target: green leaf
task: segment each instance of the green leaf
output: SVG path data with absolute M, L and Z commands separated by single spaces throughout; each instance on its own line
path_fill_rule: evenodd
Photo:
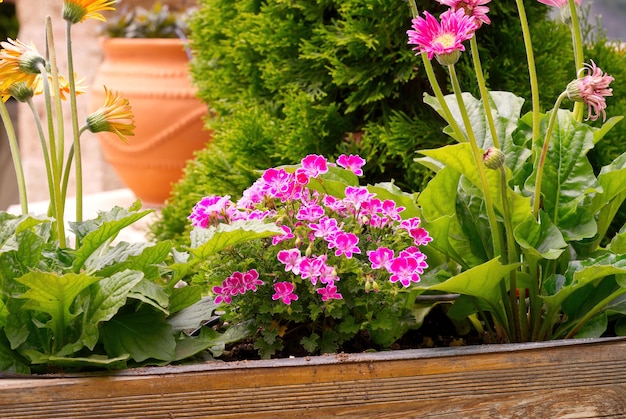
M 104 277 L 109 276 L 127 269 L 138 270 L 144 272 L 145 277 L 149 279 L 156 279 L 160 277 L 159 265 L 163 263 L 169 255 L 172 248 L 172 243 L 167 240 L 155 244 L 151 243 L 135 243 L 131 244 L 124 242 L 119 243 L 113 248 L 107 249 L 105 253 L 100 253 L 92 255 L 85 263 L 85 269 L 97 272 L 98 276 Z
M 531 218 L 517 226 L 514 231 L 514 237 L 522 249 L 528 254 L 537 259 L 557 259 L 569 245 L 564 240 L 560 231 L 552 222 L 548 216 L 544 211 L 540 211 L 540 221 L 538 222 Z
M 95 354 L 84 357 L 66 357 L 50 355 L 31 350 L 28 350 L 24 352 L 29 358 L 33 364 L 47 364 L 52 366 L 76 368 L 77 369 L 88 367 L 103 367 L 120 369 L 126 367 L 126 362 L 129 358 L 128 353 L 117 357 L 111 358 L 105 355 Z
M 615 116 L 606 121 L 600 128 L 594 131 L 594 144 L 597 144 L 614 126 L 624 118 L 623 116 Z
M 574 336 L 576 338 L 600 338 L 607 329 L 608 325 L 608 318 L 606 312 L 602 311 L 588 321 L 578 330 Z
M 92 350 L 98 341 L 99 337 L 100 324 L 113 318 L 120 308 L 125 305 L 128 297 L 131 291 L 143 278 L 143 272 L 127 270 L 99 280 L 92 288 L 89 296 L 88 307 L 83 322 L 83 328 L 80 342 Z
M 403 207 L 406 209 L 399 214 L 404 219 L 415 217 L 419 217 L 421 213 L 418 206 L 416 204 L 416 200 L 417 194 L 406 193 L 399 188 L 392 182 L 385 182 L 367 186 L 369 192 L 376 194 L 376 197 L 382 201 L 389 200 L 394 201 L 397 207 Z
M 201 300 L 203 287 L 196 285 L 188 285 L 178 288 L 171 288 L 169 300 L 169 309 L 171 314 L 177 313 Z
M 172 332 L 171 326 L 167 324 L 163 313 L 152 309 L 148 306 L 142 306 L 136 311 L 130 311 L 123 313 L 119 313 L 111 320 L 103 324 L 101 335 L 107 353 L 114 356 L 119 356 L 129 353 L 131 358 L 138 362 L 153 359 L 166 361 L 170 362 L 175 359 L 176 342 Z
M 82 245 L 74 252 L 75 258 L 73 265 L 74 272 L 78 272 L 82 269 L 88 258 L 98 250 L 103 245 L 114 239 L 120 231 L 134 223 L 154 211 L 152 210 L 146 210 L 138 212 L 134 210 L 135 206 L 129 211 L 117 206 L 108 212 L 101 212 L 96 219 L 79 223 L 74 222 L 70 223 L 71 228 L 76 234 Z
M 500 281 L 509 273 L 518 267 L 520 264 L 514 264 L 502 265 L 497 258 L 491 260 L 452 277 L 441 283 L 430 286 L 428 289 L 471 296 L 488 303 L 492 310 L 499 310 L 501 297 L 500 290 Z
M 30 369 L 25 361 L 22 357 L 18 356 L 17 352 L 12 350 L 9 342 L 4 334 L 0 332 L 0 371 L 23 374 L 30 374 Z
M 167 320 L 168 324 L 171 326 L 174 333 L 184 330 L 195 329 L 199 327 L 202 323 L 214 317 L 214 312 L 220 305 L 215 303 L 211 297 L 204 297 L 203 299 L 192 305 L 182 310 Z
M 26 300 L 22 308 L 46 313 L 51 316 L 50 327 L 55 334 L 55 339 L 62 339 L 63 332 L 69 325 L 71 321 L 77 314 L 71 312 L 74 300 L 81 292 L 92 284 L 98 282 L 100 278 L 83 273 L 78 274 L 70 273 L 62 275 L 44 272 L 31 272 L 15 280 L 30 288 L 19 298 Z M 66 342 L 57 342 L 58 345 Z
M 191 253 L 198 259 L 203 260 L 212 255 L 228 247 L 256 239 L 271 237 L 283 233 L 282 229 L 272 223 L 265 223 L 259 220 L 253 220 L 247 221 L 242 220 L 236 221 L 231 224 L 220 224 L 216 227 L 213 226 L 205 229 L 196 227 L 191 233 Z
M 559 110 L 545 160 L 541 191 L 543 207 L 546 212 L 563 233 L 567 241 L 592 237 L 596 231 L 593 225 L 593 215 L 587 213 L 580 205 L 588 194 L 601 192 L 601 187 L 597 181 L 592 168 L 586 156 L 588 151 L 593 147 L 593 130 L 588 125 L 580 123 L 574 119 L 570 111 Z M 535 157 L 534 169 L 531 175 L 527 180 L 525 186 L 529 191 L 535 191 L 535 184 L 537 173 L 538 161 L 543 143 L 543 138 L 533 144 L 533 150 Z M 546 131 L 547 117 L 542 122 L 542 132 Z

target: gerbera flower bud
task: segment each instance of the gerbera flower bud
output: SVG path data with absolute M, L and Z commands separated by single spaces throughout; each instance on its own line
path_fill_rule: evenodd
M 578 72 L 587 74 L 570 82 L 566 88 L 566 92 L 569 99 L 575 102 L 583 102 L 587 104 L 588 108 L 588 115 L 587 120 L 596 121 L 601 113 L 604 121 L 606 118 L 606 102 L 605 97 L 612 96 L 612 89 L 608 86 L 614 79 L 612 76 L 604 74 L 602 70 L 591 60 L 591 64 L 585 64 L 583 69 Z
M 482 157 L 483 162 L 487 168 L 494 170 L 498 169 L 503 166 L 505 160 L 505 156 L 503 152 L 499 149 L 494 147 L 489 147 L 485 152 Z
M 14 98 L 20 102 L 25 102 L 29 99 L 35 94 L 34 89 L 25 82 L 18 82 L 13 84 L 8 88 L 7 92 Z
M 134 124 L 132 111 L 128 99 L 120 97 L 117 93 L 113 93 L 105 87 L 106 100 L 104 105 L 99 109 L 87 117 L 86 124 L 87 129 L 92 133 L 103 132 L 111 132 L 116 134 L 123 142 L 128 142 L 126 136 L 130 136 L 134 135 Z
M 483 23 L 490 24 L 490 20 L 487 15 L 489 8 L 484 5 L 490 2 L 492 0 L 437 0 L 440 4 L 449 6 L 451 9 L 456 10 L 462 9 L 469 16 L 473 17 L 477 27 L 480 27 Z

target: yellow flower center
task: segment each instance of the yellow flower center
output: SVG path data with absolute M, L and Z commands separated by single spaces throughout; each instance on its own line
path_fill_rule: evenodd
M 454 35 L 449 33 L 445 33 L 436 37 L 433 41 L 440 44 L 445 48 L 447 48 L 454 47 L 456 39 Z

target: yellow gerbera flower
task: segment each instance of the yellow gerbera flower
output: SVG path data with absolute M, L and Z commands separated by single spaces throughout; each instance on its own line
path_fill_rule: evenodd
M 89 18 L 91 18 L 105 22 L 106 20 L 100 12 L 102 11 L 115 10 L 113 6 L 116 2 L 116 0 L 64 0 L 63 17 L 66 20 L 74 24 L 81 22 Z
M 59 74 L 59 84 L 60 98 L 65 101 L 70 92 L 69 83 L 63 76 Z M 38 75 L 35 79 L 32 85 L 34 90 L 34 94 L 43 94 L 43 83 L 41 75 Z M 83 84 L 85 79 L 76 80 L 76 86 L 75 84 L 76 94 L 79 95 L 86 93 L 86 88 Z M 51 86 L 52 83 L 52 76 L 48 73 L 48 79 Z M 52 90 L 51 94 L 54 96 L 54 92 Z
M 135 127 L 134 122 L 134 116 L 128 99 L 122 97 L 116 92 L 112 92 L 104 86 L 106 97 L 105 104 L 87 117 L 86 126 L 89 131 L 93 133 L 102 132 L 111 132 L 116 134 L 123 142 L 128 142 L 126 136 L 133 136 Z
M 18 40 L 6 39 L 8 40 L 0 42 L 1 49 L 0 50 L 0 90 L 6 90 L 13 84 L 17 82 L 25 82 L 31 86 L 40 72 L 40 66 L 46 64 L 45 59 L 37 51 L 34 45 L 29 46 Z

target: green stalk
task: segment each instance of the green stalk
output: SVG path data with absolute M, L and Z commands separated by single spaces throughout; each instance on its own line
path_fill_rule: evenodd
M 479 177 L 484 197 L 490 229 L 493 235 L 494 255 L 502 255 L 502 251 L 503 247 L 501 241 L 502 240 L 494 209 L 494 205 L 485 170 L 485 167 L 482 160 L 482 155 L 478 147 L 468 115 L 464 103 L 459 82 L 453 65 L 448 66 L 453 89 L 467 133 L 474 161 Z
M 73 145 L 72 150 L 74 154 L 75 162 L 76 216 L 76 221 L 80 222 L 83 218 L 83 190 L 82 167 L 82 160 L 80 142 L 80 135 L 77 112 L 75 79 L 71 39 L 71 31 L 72 23 L 67 20 L 66 31 L 67 54 L 68 68 L 68 79 L 70 91 L 70 100 L 73 140 Z
M 27 192 L 24 173 L 19 148 L 18 141 L 13 124 L 12 123 L 10 115 L 4 101 L 0 100 L 0 116 L 4 124 L 8 139 L 18 186 L 19 196 L 22 214 L 28 214 L 28 205 Z
M 581 68 L 583 68 L 584 54 L 582 38 L 578 16 L 578 12 L 574 0 L 569 0 L 568 5 L 571 17 L 570 26 L 572 34 L 574 57 L 576 74 L 578 75 Z M 582 121 L 584 106 L 583 102 L 575 102 L 573 111 L 575 119 L 580 122 Z
M 620 296 L 626 293 L 626 288 L 621 288 L 621 287 L 615 291 L 597 304 L 580 319 L 575 325 L 572 329 L 565 337 L 567 339 L 572 338 L 580 328 L 584 326 L 586 322 L 590 320 L 594 316 L 602 310 L 608 304 Z
M 28 99 L 27 103 L 32 113 L 35 124 L 39 137 L 42 149 L 46 171 L 47 181 L 48 185 L 48 189 L 50 201 L 50 208 L 52 209 L 56 208 L 56 203 L 54 190 L 53 185 L 54 185 L 53 181 L 51 163 L 50 157 L 48 149 L 45 138 L 45 136 L 39 115 L 32 100 L 33 99 Z M 53 215 L 49 213 L 48 215 Z
M 539 217 L 539 211 L 541 203 L 541 187 L 545 162 L 548 150 L 550 138 L 556 121 L 558 117 L 558 110 L 562 102 L 567 95 L 565 90 L 557 99 L 551 114 L 547 129 L 538 164 L 535 185 L 535 191 L 533 205 L 533 212 L 534 216 L 538 221 Z M 556 213 L 553 220 L 556 224 Z
M 61 248 L 65 248 L 66 244 L 64 215 L 64 201 L 61 200 L 61 193 L 60 186 L 62 165 L 61 167 L 57 158 L 58 153 L 57 146 L 57 139 L 55 138 L 54 125 L 52 118 L 52 103 L 46 68 L 41 64 L 40 69 L 43 86 L 48 126 L 49 148 L 50 153 L 53 183 L 53 188 L 55 197 L 54 202 L 54 212 L 56 223 L 59 244 Z M 46 38 L 49 47 L 53 43 L 51 17 L 47 15 L 46 20 Z M 48 50 L 53 54 L 54 48 Z M 62 138 L 59 140 L 62 142 Z
M 540 106 L 539 99 L 539 91 L 534 56 L 529 28 L 524 6 L 522 0 L 516 0 L 523 35 L 524 43 L 526 51 L 530 82 L 531 87 L 532 105 L 533 133 L 533 141 L 536 141 L 539 137 Z
M 486 86 L 486 82 L 484 76 L 480 60 L 478 46 L 475 35 L 470 40 L 471 52 L 474 68 L 486 116 L 489 129 L 491 134 L 494 147 L 500 148 L 499 141 L 493 118 L 489 101 L 490 96 Z

